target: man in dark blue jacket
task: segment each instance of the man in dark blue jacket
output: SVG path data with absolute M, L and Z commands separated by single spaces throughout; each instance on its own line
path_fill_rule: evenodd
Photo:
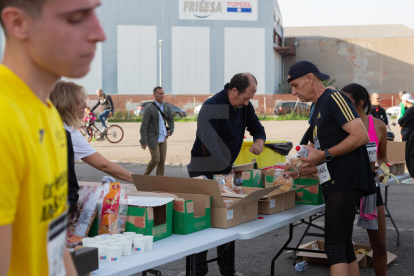
M 203 105 L 198 116 L 197 125 L 196 139 L 191 152 L 191 160 L 188 166 L 189 177 L 194 177 L 203 175 L 212 180 L 214 174 L 229 174 L 234 173 L 232 167 L 233 164 L 240 152 L 243 142 L 245 131 L 247 129 L 254 139 L 254 143 L 250 150 L 254 154 L 259 155 L 263 150 L 264 143 L 266 139 L 264 128 L 255 113 L 254 107 L 250 101 L 254 96 L 257 90 L 257 80 L 252 74 L 246 73 L 239 73 L 234 76 L 229 83 L 225 85 L 223 90 L 206 101 Z M 218 262 L 220 273 L 224 276 L 231 275 L 229 266 L 230 258 L 229 254 L 230 250 L 223 251 L 227 245 L 217 247 L 218 254 L 222 253 L 222 257 Z M 207 264 L 197 266 L 197 276 L 205 275 L 209 272 Z M 197 254 L 197 263 L 206 261 L 207 255 L 207 251 Z

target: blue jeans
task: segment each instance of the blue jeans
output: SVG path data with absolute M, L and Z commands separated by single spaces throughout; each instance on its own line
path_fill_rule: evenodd
M 100 121 L 103 129 L 104 126 L 105 128 L 107 127 L 105 122 L 108 117 L 108 116 L 110 112 L 110 110 L 104 110 L 100 115 L 99 113 L 98 118 Z

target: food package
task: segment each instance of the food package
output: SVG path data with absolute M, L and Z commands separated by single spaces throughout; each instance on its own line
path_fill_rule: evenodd
M 91 194 L 88 199 L 84 204 L 80 215 L 79 220 L 74 230 L 73 234 L 80 237 L 87 237 L 89 233 L 89 231 L 96 216 L 97 210 L 97 202 L 102 192 L 103 188 L 102 186 L 100 187 L 94 187 L 94 191 Z
M 239 194 L 243 194 L 241 187 L 234 185 L 234 176 L 233 174 L 230 174 L 226 175 L 215 175 L 215 180 L 218 182 L 221 194 L 222 193 Z
M 289 163 L 293 168 L 297 168 L 301 166 L 303 162 L 301 161 L 299 157 L 291 156 L 286 156 L 286 160 L 288 164 Z
M 206 176 L 202 175 L 195 177 L 192 178 L 195 179 L 206 179 L 204 180 L 208 179 Z
M 234 185 L 237 186 L 242 186 L 243 182 L 243 178 L 241 170 L 240 172 L 236 172 L 235 174 L 234 181 Z
M 285 178 L 282 173 L 281 175 L 274 179 L 273 186 L 282 185 L 277 189 L 280 189 L 284 191 L 289 191 L 293 186 L 293 178 L 291 177 Z
M 225 208 L 229 208 L 234 203 L 233 200 L 229 199 L 225 199 L 224 201 L 223 199 L 225 206 Z
M 127 198 L 128 191 L 128 187 L 122 186 L 121 188 L 119 204 L 118 218 L 117 225 L 117 229 L 116 234 L 121 234 L 126 231 L 125 230 L 128 208 L 128 196 Z
M 262 170 L 266 170 L 265 171 L 270 169 L 283 170 L 285 169 L 285 166 L 281 165 L 275 165 L 273 166 L 272 166 L 261 168 Z
M 102 207 L 101 220 L 98 233 L 100 234 L 116 234 L 117 230 L 118 217 L 119 207 L 119 203 L 121 191 L 121 187 L 119 182 L 114 183 L 110 183 L 110 187 L 109 192 L 104 198 Z

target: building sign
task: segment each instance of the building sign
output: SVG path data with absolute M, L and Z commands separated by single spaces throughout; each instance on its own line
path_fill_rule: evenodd
M 219 1 L 199 0 L 179 0 L 179 19 L 188 20 L 222 20 L 245 21 L 257 21 L 258 7 L 258 0 L 235 1 L 217 0 Z

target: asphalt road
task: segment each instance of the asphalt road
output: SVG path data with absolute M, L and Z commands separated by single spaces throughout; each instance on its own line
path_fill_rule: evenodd
M 389 251 L 397 255 L 399 257 L 388 266 L 388 275 L 414 275 L 412 263 L 414 252 L 414 209 L 412 205 L 414 196 L 414 185 L 399 184 L 389 188 L 389 209 L 393 216 L 401 234 L 401 245 L 397 247 L 396 242 L 397 235 L 389 219 L 387 219 L 387 247 Z M 273 257 L 286 241 L 288 237 L 288 227 L 284 227 L 263 235 L 251 240 L 236 241 L 236 270 L 247 276 L 266 275 L 270 275 L 270 263 Z M 76 171 L 79 181 L 100 181 L 104 174 L 83 163 L 76 163 Z M 276 269 L 277 275 L 298 275 L 292 264 L 291 254 L 282 254 L 276 262 Z M 185 270 L 185 258 L 156 268 L 162 271 L 162 276 L 177 276 Z M 310 263 L 310 267 L 300 275 L 329 275 L 329 269 L 327 265 Z M 355 227 L 353 239 L 356 244 L 369 245 L 368 235 L 365 230 Z M 185 167 L 166 167 L 165 176 L 184 177 L 188 177 Z M 134 173 L 142 174 L 146 167 L 130 164 L 121 165 Z M 305 226 L 300 226 L 294 229 L 295 235 L 290 245 L 296 244 L 305 228 Z M 371 267 L 360 269 L 360 275 L 366 276 L 375 275 L 373 268 Z M 217 275 L 218 269 L 216 263 L 209 264 L 210 271 L 208 275 Z M 216 258 L 216 250 L 209 250 L 209 258 Z M 306 237 L 303 243 L 315 240 L 315 238 L 310 237 Z M 319 219 L 316 223 L 323 226 L 323 219 Z

